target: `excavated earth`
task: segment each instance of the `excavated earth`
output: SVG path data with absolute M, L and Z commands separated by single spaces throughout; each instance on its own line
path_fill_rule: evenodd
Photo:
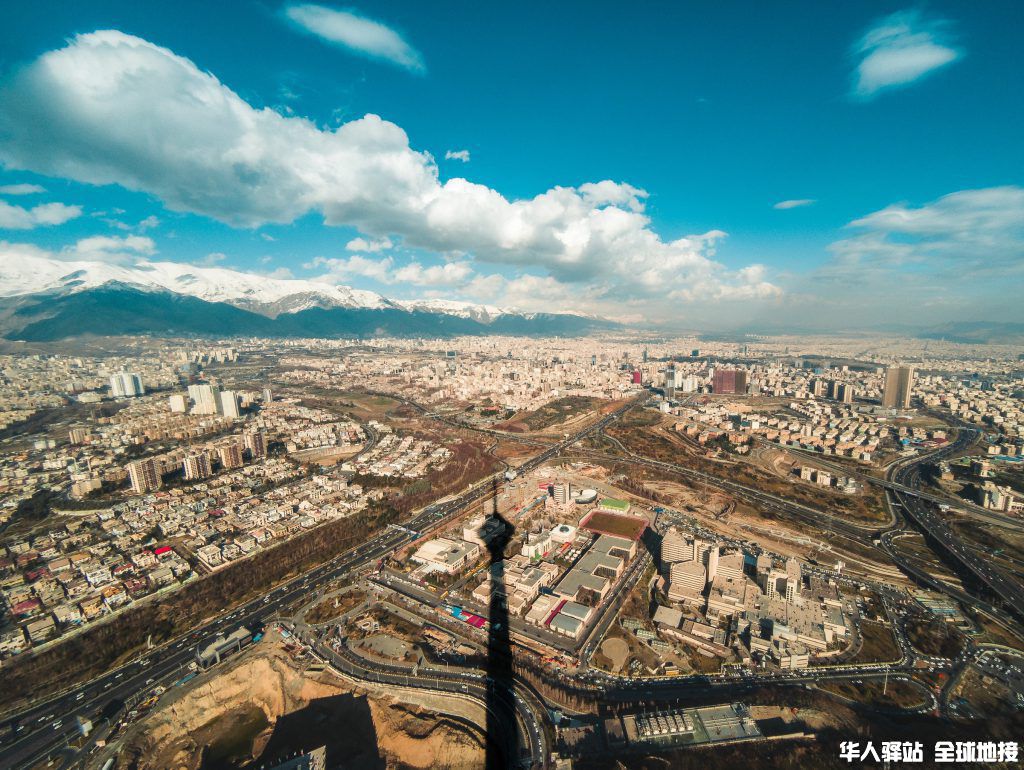
M 467 770 L 484 765 L 483 736 L 471 719 L 435 713 L 392 696 L 371 694 L 326 672 L 304 673 L 279 648 L 248 656 L 146 716 L 126 733 L 119 766 L 143 770 L 226 770 L 245 767 L 272 767 L 287 757 L 322 746 L 327 746 L 327 766 L 366 770 L 398 769 Z

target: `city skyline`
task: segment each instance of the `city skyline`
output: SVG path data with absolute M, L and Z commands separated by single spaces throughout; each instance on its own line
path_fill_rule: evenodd
M 412 5 L 348 9 L 294 3 L 271 7 L 231 4 L 212 14 L 188 4 L 174 14 L 113 3 L 86 9 L 40 4 L 11 10 L 4 41 L 0 138 L 0 238 L 5 262 L 30 254 L 58 261 L 89 260 L 131 266 L 163 261 L 354 286 L 399 299 L 446 298 L 534 311 L 557 309 L 674 328 L 878 328 L 884 324 L 930 326 L 944 321 L 1024 321 L 1012 289 L 1024 249 L 1020 79 L 1005 76 L 1020 64 L 1011 33 L 1020 12 L 1013 4 L 839 7 L 792 6 L 777 18 L 736 21 L 729 12 L 657 6 L 641 14 L 606 6 L 600 24 L 571 10 L 469 11 L 439 19 Z

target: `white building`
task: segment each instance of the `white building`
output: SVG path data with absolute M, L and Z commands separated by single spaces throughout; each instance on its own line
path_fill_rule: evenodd
M 424 565 L 431 571 L 442 572 L 448 574 L 455 574 L 479 557 L 481 550 L 479 544 L 441 537 L 429 541 L 420 546 L 411 557 L 411 561 Z
M 197 384 L 188 386 L 188 395 L 192 405 L 192 414 L 211 415 L 218 413 L 219 393 L 219 388 L 209 384 Z
M 226 417 L 234 419 L 240 418 L 239 401 L 237 394 L 233 391 L 224 390 L 218 393 L 217 397 L 218 413 Z
M 111 376 L 110 381 L 111 396 L 115 398 L 126 397 L 136 397 L 144 394 L 144 389 L 140 375 L 136 373 L 121 372 Z

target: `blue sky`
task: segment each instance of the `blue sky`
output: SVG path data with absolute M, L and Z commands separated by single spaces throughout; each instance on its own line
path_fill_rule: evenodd
M 180 261 L 338 282 L 398 297 L 439 296 L 535 309 L 573 309 L 626 319 L 711 327 L 742 323 L 820 328 L 1024 317 L 1016 295 L 1024 262 L 1024 68 L 1018 38 L 1024 15 L 1020 3 L 649 3 L 637 9 L 613 3 L 328 5 L 260 3 L 33 3 L 9 8 L 0 35 L 0 240 L 34 244 L 61 258 Z M 123 239 L 92 250 L 75 244 L 96 236 Z

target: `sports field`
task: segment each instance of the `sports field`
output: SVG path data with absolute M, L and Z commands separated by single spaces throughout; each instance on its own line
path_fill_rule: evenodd
M 626 538 L 637 541 L 647 526 L 647 521 L 640 517 L 616 514 L 599 511 L 594 511 L 581 522 L 580 527 L 594 532 Z

